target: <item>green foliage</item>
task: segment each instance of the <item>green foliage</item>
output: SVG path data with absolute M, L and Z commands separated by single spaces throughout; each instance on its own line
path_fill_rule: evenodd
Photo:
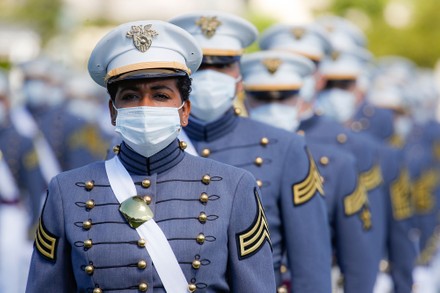
M 433 67 L 439 58 L 440 46 L 440 21 L 438 15 L 438 0 L 407 0 L 415 8 L 412 12 L 413 17 L 409 25 L 400 29 L 392 27 L 384 20 L 384 9 L 391 0 L 333 0 L 329 10 L 338 15 L 344 16 L 349 9 L 355 8 L 360 10 L 367 14 L 370 19 L 371 25 L 369 29 L 365 32 L 368 39 L 369 48 L 375 56 L 394 55 L 399 55 L 410 59 L 420 66 L 429 67 Z
M 244 16 L 250 22 L 255 25 L 259 32 L 260 33 L 261 33 L 272 25 L 277 23 L 277 20 L 275 19 L 262 14 L 251 12 Z M 249 53 L 259 51 L 258 40 L 255 42 L 250 46 L 246 49 L 246 53 Z
M 58 19 L 60 12 L 62 4 L 61 0 L 25 0 L 22 5 L 18 6 L 15 10 L 13 14 L 15 19 L 35 29 L 37 33 L 41 35 L 43 42 L 46 42 L 58 32 Z

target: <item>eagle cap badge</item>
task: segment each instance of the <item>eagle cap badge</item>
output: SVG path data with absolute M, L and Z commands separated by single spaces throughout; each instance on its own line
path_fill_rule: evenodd
M 147 51 L 151 46 L 152 42 L 152 39 L 157 36 L 158 36 L 158 34 L 155 30 L 151 29 L 152 24 L 148 24 L 144 26 L 141 25 L 137 26 L 132 26 L 131 29 L 126 35 L 127 38 L 132 38 L 134 46 L 141 52 L 143 53 Z

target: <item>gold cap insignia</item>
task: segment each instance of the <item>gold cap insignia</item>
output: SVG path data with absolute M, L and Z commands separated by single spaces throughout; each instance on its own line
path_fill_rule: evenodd
M 295 38 L 296 39 L 298 40 L 302 38 L 305 33 L 305 29 L 301 27 L 295 27 L 292 29 L 292 33 Z
M 151 29 L 152 24 L 149 24 L 142 27 L 141 25 L 137 26 L 132 26 L 131 29 L 126 35 L 127 38 L 132 38 L 133 40 L 134 45 L 139 51 L 144 53 L 145 52 L 149 49 L 152 43 L 152 38 L 156 37 L 158 34 L 156 31 Z
M 278 69 L 281 64 L 282 64 L 282 60 L 278 58 L 267 58 L 263 60 L 262 59 L 262 64 L 266 67 L 267 71 L 271 74 L 274 74 Z
M 340 55 L 341 55 L 339 51 L 334 51 L 331 53 L 331 57 L 333 61 L 335 61 L 339 59 Z
M 215 33 L 217 28 L 222 24 L 217 18 L 217 16 L 209 17 L 202 16 L 199 20 L 196 21 L 196 25 L 200 27 L 202 31 L 202 33 L 206 38 L 210 38 L 213 37 Z

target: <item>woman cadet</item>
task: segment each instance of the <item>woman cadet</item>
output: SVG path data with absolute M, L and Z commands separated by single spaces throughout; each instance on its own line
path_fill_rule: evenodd
M 249 172 L 207 159 L 195 157 L 185 153 L 185 143 L 176 139 L 181 128 L 187 124 L 191 106 L 188 97 L 191 84 L 189 74 L 197 69 L 202 59 L 201 50 L 189 33 L 169 23 L 153 20 L 127 23 L 112 30 L 97 44 L 90 57 L 88 68 L 93 81 L 108 89 L 111 97 L 109 104 L 112 122 L 123 140 L 114 159 L 98 162 L 60 174 L 51 181 L 39 223 L 26 292 L 196 292 L 275 292 L 275 284 L 271 246 L 266 218 L 260 200 L 255 178 Z

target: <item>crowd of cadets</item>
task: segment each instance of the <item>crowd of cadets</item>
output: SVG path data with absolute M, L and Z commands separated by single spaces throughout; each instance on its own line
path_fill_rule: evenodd
M 278 292 L 438 292 L 439 288 L 440 202 L 440 126 L 437 119 L 439 93 L 434 73 L 431 69 L 419 67 L 410 60 L 399 56 L 374 57 L 367 49 L 367 41 L 363 33 L 349 21 L 338 17 L 322 17 L 307 25 L 275 25 L 258 35 L 252 24 L 229 14 L 212 12 L 203 16 L 212 33 L 205 46 L 217 50 L 214 55 L 205 50 L 202 65 L 194 75 L 191 100 L 195 110 L 183 134 L 192 146 L 187 152 L 244 168 L 252 173 L 257 181 L 268 219 L 271 236 Z M 93 83 L 88 75 L 69 71 L 48 58 L 39 58 L 13 67 L 21 76 L 21 87 L 12 92 L 6 71 L 0 73 L 0 270 L 0 292 L 20 292 L 24 289 L 35 230 L 49 181 L 56 174 L 111 156 L 113 144 L 120 141 L 110 123 L 107 91 Z M 206 115 L 200 109 L 198 83 L 222 81 L 214 72 L 226 72 L 237 80 L 238 86 L 234 109 L 214 93 L 219 89 L 213 87 L 210 98 L 219 100 L 217 108 Z M 261 51 L 248 54 L 219 54 L 225 39 L 216 42 L 216 34 L 220 37 L 224 28 L 239 42 L 238 52 L 257 40 Z M 200 15 L 196 14 L 170 20 L 175 24 L 191 32 Z

